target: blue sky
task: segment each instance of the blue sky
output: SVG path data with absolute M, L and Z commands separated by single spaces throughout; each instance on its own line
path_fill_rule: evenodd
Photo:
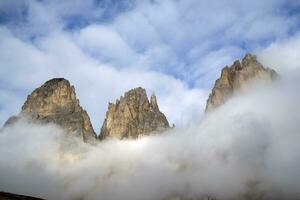
M 11 114 L 17 114 L 26 97 L 32 90 L 52 77 L 66 77 L 74 86 L 82 105 L 89 113 L 95 129 L 99 131 L 109 101 L 113 101 L 129 89 L 140 86 L 145 87 L 149 94 L 155 91 L 161 110 L 165 112 L 170 122 L 178 125 L 185 124 L 192 118 L 201 116 L 204 108 L 206 99 L 215 80 L 219 76 L 221 68 L 242 57 L 247 52 L 254 52 L 264 64 L 283 73 L 287 70 L 298 68 L 297 57 L 299 50 L 300 1 L 290 0 L 241 1 L 237 0 L 167 0 L 163 1 L 131 0 L 92 1 L 92 0 L 41 1 L 27 0 L 21 1 L 1 0 L 0 5 L 0 121 L 2 124 Z

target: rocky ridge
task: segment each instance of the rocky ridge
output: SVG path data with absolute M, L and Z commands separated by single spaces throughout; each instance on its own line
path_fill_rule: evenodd
M 165 116 L 159 109 L 156 97 L 153 93 L 149 102 L 145 89 L 138 87 L 127 92 L 118 100 L 114 103 L 109 103 L 108 108 L 106 115 L 100 134 L 100 139 L 104 139 L 109 137 L 114 138 L 120 139 L 127 138 L 137 138 L 146 135 L 159 132 L 167 128 L 169 128 L 169 124 Z
M 55 78 L 48 81 L 31 93 L 22 107 L 21 113 L 8 119 L 5 126 L 15 122 L 21 117 L 25 116 L 33 122 L 48 123 L 53 123 L 63 128 L 68 134 L 77 136 L 81 138 L 85 141 L 95 140 L 97 137 L 94 131 L 87 112 L 80 106 L 79 101 L 76 97 L 74 86 L 71 86 L 68 80 L 61 78 Z M 170 127 L 168 121 L 164 114 L 160 111 L 157 102 L 156 96 L 153 94 L 149 100 L 145 89 L 138 87 L 127 92 L 115 103 L 109 103 L 107 112 L 98 139 L 104 139 L 110 137 L 119 139 L 130 138 L 134 139 L 146 135 L 157 133 Z M 215 109 L 223 104 L 234 95 L 245 92 L 253 80 L 274 81 L 279 75 L 273 70 L 265 67 L 259 63 L 254 55 L 246 54 L 242 61 L 236 60 L 232 66 L 223 68 L 221 74 L 220 78 L 216 80 L 214 87 L 207 101 L 206 112 Z
M 48 81 L 40 87 L 34 90 L 27 98 L 19 115 L 11 117 L 5 124 L 8 125 L 13 123 L 20 118 L 24 116 L 28 117 L 32 122 L 47 123 L 53 123 L 65 129 L 67 133 L 81 138 L 85 141 L 95 140 L 96 136 L 88 115 L 86 111 L 80 106 L 79 101 L 76 97 L 75 90 L 66 79 L 60 78 L 56 78 Z M 109 103 L 108 110 L 101 130 L 99 139 L 114 138 L 120 139 L 129 138 L 138 138 L 142 136 L 160 132 L 170 127 L 165 115 L 159 109 L 156 97 L 153 93 L 149 102 L 145 89 L 140 87 L 128 91 L 115 103 Z M 250 82 L 256 79 L 266 81 L 274 81 L 278 76 L 274 70 L 265 68 L 257 61 L 255 56 L 248 54 L 240 61 L 235 61 L 233 65 L 222 70 L 221 76 L 215 83 L 215 85 L 207 101 L 206 111 L 210 111 L 220 106 L 233 96 L 238 93 L 246 91 Z M 5 193 L 0 193 L 0 198 L 13 199 L 35 199 L 37 198 Z M 263 197 L 260 193 L 254 194 L 245 193 L 235 199 L 269 199 Z M 167 200 L 216 200 L 212 197 L 193 198 L 173 197 Z
M 229 99 L 235 95 L 246 92 L 251 82 L 255 80 L 267 82 L 271 82 L 275 80 L 278 76 L 278 75 L 273 69 L 265 68 L 262 64 L 257 61 L 256 56 L 250 54 L 246 54 L 242 61 L 236 60 L 232 66 L 223 68 L 219 79 L 217 79 L 207 101 L 205 112 L 210 111 L 222 105 Z
M 57 78 L 49 80 L 40 87 L 36 89 L 28 96 L 26 101 L 22 107 L 21 112 L 18 116 L 14 116 L 8 119 L 4 126 L 8 125 L 19 119 L 21 117 L 27 117 L 31 122 L 48 123 L 53 123 L 64 129 L 68 134 L 77 136 L 81 138 L 85 141 L 91 141 L 96 139 L 96 135 L 94 131 L 88 115 L 86 111 L 80 106 L 79 101 L 76 97 L 75 89 L 74 86 L 71 86 L 68 80 L 61 78 Z

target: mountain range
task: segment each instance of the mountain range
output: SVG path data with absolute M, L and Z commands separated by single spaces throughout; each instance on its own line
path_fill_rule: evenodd
M 171 128 L 165 115 L 160 111 L 157 98 L 155 94 L 151 95 L 149 100 L 145 88 L 139 87 L 129 90 L 114 103 L 109 103 L 105 118 L 98 137 L 95 132 L 87 112 L 82 107 L 76 96 L 75 88 L 71 85 L 69 81 L 63 78 L 54 78 L 46 82 L 31 93 L 23 105 L 19 114 L 11 117 L 5 122 L 4 127 L 9 126 L 21 119 L 25 119 L 30 123 L 36 123 L 45 124 L 52 123 L 63 129 L 69 135 L 80 138 L 82 141 L 94 144 L 110 138 L 121 139 L 134 139 L 142 137 L 146 135 L 159 134 Z M 211 92 L 208 98 L 205 111 L 206 113 L 213 112 L 232 98 L 238 95 L 242 95 L 248 91 L 252 83 L 259 81 L 262 82 L 272 82 L 278 79 L 279 75 L 273 70 L 265 67 L 257 61 L 256 56 L 247 53 L 241 61 L 237 60 L 231 66 L 227 66 L 223 68 L 219 79 L 217 79 Z M 0 199 L 23 199 L 21 198 L 13 198 L 13 194 L 2 196 L 7 193 L 0 193 Z M 209 196 L 205 199 L 212 199 Z
M 157 98 L 154 93 L 149 100 L 145 89 L 141 87 L 129 90 L 114 103 L 109 103 L 105 118 L 100 132 L 98 137 L 94 130 L 87 112 L 82 107 L 76 97 L 75 88 L 71 85 L 69 81 L 63 78 L 55 78 L 48 81 L 28 95 L 27 99 L 23 105 L 19 114 L 11 117 L 5 122 L 4 126 L 8 126 L 21 118 L 25 118 L 33 123 L 53 123 L 64 129 L 69 134 L 79 137 L 86 142 L 93 142 L 103 140 L 107 138 L 126 139 L 133 138 L 138 138 L 144 135 L 155 134 L 162 132 L 170 128 L 169 123 L 166 117 L 159 109 Z M 256 56 L 250 54 L 246 54 L 242 61 L 237 60 L 229 67 L 227 66 L 222 69 L 220 78 L 216 80 L 211 93 L 208 98 L 205 111 L 207 112 L 212 111 L 220 106 L 236 95 L 246 92 L 248 87 L 254 80 L 265 81 L 269 82 L 277 79 L 278 75 L 274 70 L 265 67 L 257 61 Z

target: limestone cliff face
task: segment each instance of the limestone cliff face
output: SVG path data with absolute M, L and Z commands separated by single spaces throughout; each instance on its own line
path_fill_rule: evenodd
M 237 59 L 232 66 L 223 68 L 221 74 L 221 78 L 217 79 L 210 95 L 207 101 L 206 111 L 210 111 L 218 107 L 223 104 L 229 99 L 236 94 L 245 92 L 249 86 L 250 82 L 256 80 L 269 82 L 273 81 L 278 77 L 277 73 L 273 70 L 268 68 L 264 68 L 263 65 L 258 62 L 255 56 L 247 53 L 240 63 Z
M 101 131 L 100 135 L 100 139 L 104 139 L 109 137 L 121 139 L 126 138 L 137 138 L 141 136 L 161 131 L 167 128 L 169 128 L 169 124 L 165 116 L 159 109 L 155 95 L 151 96 L 150 102 L 149 102 L 145 89 L 138 87 L 140 88 L 133 89 L 125 93 L 124 97 L 121 97 L 119 101 L 118 99 L 115 104 L 109 102 L 108 110 Z
M 91 124 L 90 119 L 86 111 L 80 106 L 79 101 L 76 97 L 75 90 L 73 86 L 71 86 L 68 80 L 61 78 L 57 78 L 48 81 L 40 87 L 36 89 L 28 96 L 26 101 L 22 107 L 21 113 L 17 116 L 11 117 L 6 123 L 6 125 L 12 123 L 16 120 L 21 116 L 25 116 L 34 122 L 49 123 L 53 123 L 63 128 L 69 134 L 77 136 L 81 138 L 85 141 L 92 140 L 96 139 L 96 135 Z

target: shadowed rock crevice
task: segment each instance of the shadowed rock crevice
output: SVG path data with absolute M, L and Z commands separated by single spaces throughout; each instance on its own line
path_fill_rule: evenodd
M 159 132 L 167 128 L 169 128 L 169 124 L 165 116 L 159 109 L 157 102 L 156 96 L 153 94 L 151 97 L 149 102 L 145 89 L 139 87 L 128 91 L 125 94 L 123 98 L 123 96 L 114 104 L 109 102 L 108 109 L 104 122 L 102 128 L 101 127 L 100 139 L 104 139 L 109 137 L 121 139 L 126 138 L 136 138 L 153 133 Z
M 275 80 L 279 76 L 273 69 L 265 68 L 262 64 L 257 61 L 256 56 L 250 54 L 246 54 L 246 55 L 241 62 L 238 60 L 234 62 L 232 66 L 223 68 L 221 74 L 221 78 L 217 79 L 211 93 L 208 98 L 206 107 L 205 112 L 210 111 L 216 108 L 225 103 L 225 102 L 236 94 L 242 93 L 246 91 L 250 85 L 252 81 L 256 80 L 266 82 L 271 82 Z

